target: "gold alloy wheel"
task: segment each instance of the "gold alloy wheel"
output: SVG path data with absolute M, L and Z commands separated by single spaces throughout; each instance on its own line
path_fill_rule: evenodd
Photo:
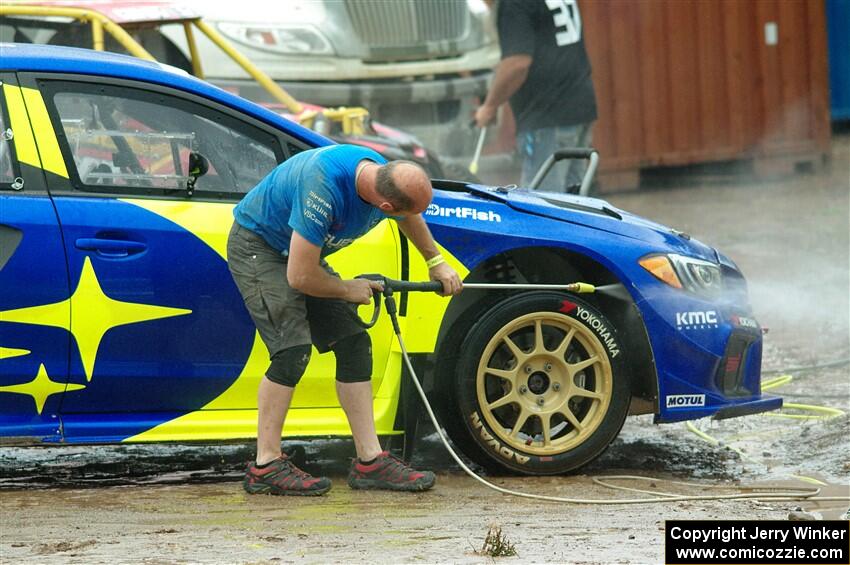
M 599 427 L 607 413 L 613 390 L 612 369 L 604 345 L 592 331 L 575 319 L 558 312 L 537 312 L 518 317 L 503 327 L 490 339 L 479 361 L 476 379 L 477 399 L 484 417 L 493 433 L 511 447 L 526 453 L 544 456 L 560 454 L 580 445 Z

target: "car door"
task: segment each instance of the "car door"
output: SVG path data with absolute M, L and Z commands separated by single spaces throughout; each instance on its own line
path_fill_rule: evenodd
M 58 79 L 27 77 L 39 89 L 57 134 L 55 139 L 67 165 L 67 177 L 51 176 L 48 180 L 64 235 L 72 295 L 72 331 L 77 338 L 71 353 L 70 380 L 87 385 L 85 394 L 67 395 L 62 407 L 66 435 L 84 439 L 110 433 L 108 439 L 198 439 L 252 435 L 256 419 L 256 389 L 268 365 L 268 354 L 258 337 L 227 268 L 225 248 L 234 204 L 294 148 L 282 134 L 261 123 L 206 100 L 146 84 L 123 82 L 111 85 L 81 77 Z M 316 355 L 293 401 L 293 407 L 336 407 L 333 357 Z M 192 155 L 202 155 L 209 165 L 208 173 L 198 178 L 191 191 L 186 190 Z M 374 373 L 382 376 L 389 356 L 389 333 L 384 328 L 385 357 Z M 162 426 L 187 414 L 197 415 L 183 425 Z M 392 230 L 382 235 L 372 235 L 375 245 L 384 245 Z
M 82 384 L 68 384 L 70 312 L 69 289 L 65 253 L 56 212 L 45 188 L 41 159 L 38 153 L 24 103 L 25 94 L 12 74 L 0 74 L 0 290 L 0 435 L 0 443 L 14 441 L 59 441 L 61 428 L 58 415 L 62 396 L 67 387 L 71 390 L 82 389 Z

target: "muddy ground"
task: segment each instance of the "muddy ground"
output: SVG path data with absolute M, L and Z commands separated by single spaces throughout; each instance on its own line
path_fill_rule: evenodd
M 692 502 L 637 506 L 564 505 L 512 498 L 492 492 L 462 474 L 432 434 L 424 436 L 413 463 L 436 470 L 439 484 L 431 493 L 409 495 L 353 492 L 345 484 L 346 464 L 354 449 L 349 441 L 315 441 L 294 444 L 309 471 L 330 475 L 336 487 L 319 500 L 246 496 L 239 486 L 242 464 L 252 456 L 251 445 L 0 449 L 0 563 L 130 563 L 426 562 L 486 563 L 494 560 L 479 553 L 489 526 L 498 525 L 518 556 L 498 558 L 499 562 L 652 563 L 662 562 L 664 519 L 784 519 L 799 504 L 826 518 L 840 516 L 848 504 L 826 502 L 817 507 L 797 502 Z M 603 195 L 612 203 L 687 232 L 718 247 L 738 262 L 748 279 L 755 315 L 770 330 L 765 339 L 765 379 L 791 373 L 793 380 L 774 391 L 792 402 L 850 409 L 850 273 L 850 135 L 834 137 L 832 164 L 823 170 L 754 181 L 743 166 L 672 172 L 648 177 L 639 191 Z M 602 499 L 629 495 L 591 483 L 590 476 L 630 473 L 658 477 L 652 488 L 697 493 L 700 488 L 671 485 L 666 480 L 688 480 L 703 485 L 734 485 L 819 479 L 831 494 L 850 494 L 850 420 L 846 415 L 827 420 L 803 420 L 761 415 L 716 422 L 696 421 L 696 429 L 722 443 L 716 445 L 683 425 L 653 426 L 649 417 L 631 418 L 611 448 L 579 476 L 546 478 L 493 478 L 500 485 L 543 494 Z

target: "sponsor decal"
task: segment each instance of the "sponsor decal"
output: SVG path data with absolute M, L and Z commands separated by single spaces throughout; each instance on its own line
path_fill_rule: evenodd
M 331 213 L 332 207 L 328 202 L 314 192 L 312 190 L 307 197 L 303 201 L 304 210 L 303 213 L 304 217 L 317 224 L 324 227 L 331 219 Z
M 324 247 L 332 249 L 340 249 L 345 247 L 356 241 L 352 238 L 337 238 L 331 234 L 327 234 L 325 238 L 324 243 Z
M 694 394 L 692 395 L 670 395 L 666 396 L 666 408 L 681 408 L 705 406 L 705 394 Z
M 676 326 L 678 330 L 695 329 L 717 328 L 719 323 L 718 320 L 717 312 L 713 310 L 707 311 L 698 311 L 676 312 Z
M 615 339 L 613 331 L 608 328 L 606 324 L 595 315 L 581 306 L 566 300 L 563 300 L 559 312 L 571 315 L 583 321 L 588 326 L 595 331 L 608 350 L 612 358 L 617 357 L 620 353 L 620 349 L 619 345 Z
M 331 204 L 326 200 L 317 194 L 313 191 L 310 191 L 308 196 L 310 200 L 315 200 L 319 204 L 326 209 L 331 210 L 332 208 Z
M 491 210 L 487 211 L 480 210 L 472 207 L 445 207 L 432 203 L 427 208 L 424 215 L 428 216 L 451 217 L 455 217 L 459 219 L 469 219 L 477 221 L 494 222 L 501 222 L 501 216 Z
M 330 220 L 330 210 L 319 205 L 313 200 L 308 198 L 305 202 L 305 206 L 310 209 L 311 209 L 326 219 Z
M 325 223 L 312 211 L 306 208 L 303 213 L 304 217 L 320 226 L 324 227 Z
M 755 319 L 741 316 L 732 316 L 731 320 L 733 324 L 739 327 L 754 329 L 759 329 L 759 324 Z
M 470 416 L 470 418 L 473 429 L 478 431 L 482 440 L 497 453 L 502 457 L 508 460 L 514 460 L 518 463 L 525 464 L 530 460 L 530 457 L 521 455 L 503 445 L 491 434 L 486 430 L 477 412 L 473 412 Z

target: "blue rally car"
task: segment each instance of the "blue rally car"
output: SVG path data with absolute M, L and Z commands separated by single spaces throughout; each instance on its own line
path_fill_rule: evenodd
M 36 444 L 238 440 L 256 437 L 256 389 L 268 357 L 228 272 L 224 247 L 234 204 L 276 165 L 295 153 L 331 142 L 267 110 L 171 68 L 123 56 L 57 47 L 1 44 L 0 81 L 0 444 Z M 435 197 L 425 216 L 443 254 L 468 282 L 561 284 L 584 280 L 602 291 L 581 296 L 560 292 L 467 290 L 453 300 L 419 292 L 400 296 L 400 320 L 405 342 L 451 437 L 470 458 L 486 466 L 528 474 L 555 474 L 575 468 L 597 457 L 616 436 L 628 414 L 653 413 L 658 423 L 707 417 L 725 418 L 777 409 L 782 399 L 760 394 L 761 329 L 751 315 L 744 278 L 731 259 L 692 238 L 591 198 L 435 180 Z M 374 407 L 379 435 L 413 437 L 418 415 L 389 320 L 384 315 L 372 330 Z M 296 392 L 284 432 L 288 437 L 345 436 L 351 434 L 334 392 L 333 355 L 315 355 Z M 377 272 L 394 279 L 427 280 L 426 266 L 390 220 L 332 258 L 331 265 L 345 277 Z

